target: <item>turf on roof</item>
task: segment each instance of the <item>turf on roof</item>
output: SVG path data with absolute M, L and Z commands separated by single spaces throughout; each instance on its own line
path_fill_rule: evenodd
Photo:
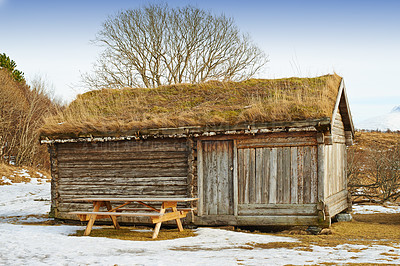
M 107 89 L 91 91 L 78 96 L 64 111 L 55 116 L 47 118 L 41 132 L 43 136 L 75 136 L 102 133 L 112 133 L 122 134 L 127 131 L 154 128 L 165 128 L 189 126 L 235 125 L 245 123 L 250 123 L 284 121 L 294 121 L 327 117 L 331 117 L 334 107 L 341 79 L 337 74 L 311 78 L 290 78 L 269 80 L 265 79 L 252 79 L 241 82 L 224 82 L 212 81 L 202 84 L 183 84 L 164 86 L 152 89 L 144 88 Z

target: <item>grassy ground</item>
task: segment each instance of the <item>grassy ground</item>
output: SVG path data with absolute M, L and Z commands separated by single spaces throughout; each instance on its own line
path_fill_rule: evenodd
M 152 239 L 153 232 L 152 228 L 140 227 L 139 228 L 133 227 L 122 227 L 121 229 L 117 230 L 112 227 L 104 227 L 100 229 L 92 229 L 90 236 L 93 237 L 105 237 L 124 240 L 145 241 L 152 241 L 173 239 L 180 238 L 190 237 L 197 236 L 193 230 L 185 229 L 182 233 L 177 229 L 161 229 L 157 238 L 158 239 Z M 80 230 L 72 236 L 83 236 L 84 230 Z
M 310 235 L 306 233 L 305 228 L 300 229 L 288 230 L 272 233 L 273 235 L 293 237 L 299 240 L 299 242 L 273 242 L 265 244 L 249 243 L 242 248 L 248 249 L 257 248 L 267 249 L 274 248 L 291 248 L 311 251 L 313 245 L 335 247 L 343 244 L 366 245 L 368 246 L 377 244 L 391 246 L 400 244 L 400 215 L 394 214 L 365 214 L 363 215 L 354 215 L 354 220 L 351 222 L 343 222 L 333 223 L 331 229 L 330 234 L 324 235 Z M 150 241 L 152 236 L 152 228 L 147 228 L 124 227 L 120 230 L 116 230 L 108 226 L 100 229 L 96 229 L 92 230 L 91 237 L 106 237 L 126 240 L 145 241 Z M 191 237 L 196 235 L 193 230 L 185 229 L 184 232 L 180 232 L 176 229 L 161 229 L 159 236 L 156 240 L 162 240 L 186 237 Z M 75 236 L 83 236 L 84 229 L 76 233 Z M 253 232 L 253 233 L 266 234 L 268 233 Z

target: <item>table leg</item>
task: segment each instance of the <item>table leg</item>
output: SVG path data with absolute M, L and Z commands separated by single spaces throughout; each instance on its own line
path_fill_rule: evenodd
M 113 223 L 115 229 L 120 229 L 119 223 L 118 222 L 116 216 L 109 216 Z M 108 201 L 106 201 L 104 202 L 106 207 L 108 211 L 112 210 L 111 203 Z
M 184 231 L 183 230 L 183 228 L 180 218 L 177 218 L 176 221 L 176 223 L 180 232 Z M 174 212 L 178 212 L 177 207 L 178 206 L 173 206 L 175 207 L 171 207 L 173 211 Z
M 91 214 L 86 229 L 84 233 L 84 236 L 88 236 L 90 233 L 92 229 L 92 227 L 96 219 L 97 214 Z M 93 212 L 98 212 L 101 206 L 102 206 L 102 202 L 94 202 L 94 205 Z
M 156 239 L 158 235 L 162 222 L 158 222 L 157 224 L 156 222 L 156 225 L 154 229 L 154 233 L 153 234 L 152 239 Z M 164 214 L 165 213 L 165 209 L 166 209 L 164 205 L 164 203 L 163 203 L 160 210 L 160 214 Z

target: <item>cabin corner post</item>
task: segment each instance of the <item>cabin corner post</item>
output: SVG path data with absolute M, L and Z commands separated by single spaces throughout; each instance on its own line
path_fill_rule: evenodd
M 318 148 L 317 157 L 317 161 L 318 173 L 317 171 L 318 179 L 318 193 L 317 197 L 318 205 L 317 203 L 318 220 L 318 224 L 323 227 L 329 227 L 331 223 L 328 209 L 325 203 L 326 197 L 325 193 L 326 177 L 326 169 L 325 146 L 325 141 L 326 141 L 324 133 L 320 132 L 317 135 L 317 142 Z
M 50 155 L 50 164 L 51 170 L 50 168 L 51 176 L 51 205 L 49 213 L 49 217 L 52 218 L 57 218 L 58 216 L 58 207 L 59 199 L 58 186 L 59 180 L 58 159 L 58 155 L 57 148 L 56 144 L 49 144 L 48 149 L 48 151 Z

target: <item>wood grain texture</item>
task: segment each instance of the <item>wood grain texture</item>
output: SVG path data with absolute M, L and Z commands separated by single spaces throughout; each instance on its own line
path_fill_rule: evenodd
M 147 140 L 145 141 L 131 141 L 88 143 L 65 143 L 56 145 L 57 151 L 57 164 L 58 176 L 55 191 L 59 214 L 70 211 L 69 206 L 63 203 L 78 197 L 130 197 L 134 196 L 183 197 L 188 197 L 188 149 L 186 140 Z

